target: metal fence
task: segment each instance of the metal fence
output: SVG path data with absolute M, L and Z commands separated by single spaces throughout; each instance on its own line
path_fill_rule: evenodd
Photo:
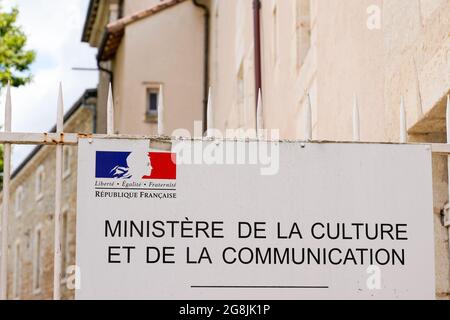
M 79 138 L 88 138 L 106 139 L 110 138 L 149 139 L 156 137 L 135 136 L 114 134 L 114 106 L 111 85 L 109 87 L 107 103 L 107 134 L 94 134 L 66 133 L 63 129 L 64 106 L 62 88 L 60 83 L 57 102 L 56 123 L 56 133 L 31 133 L 11 132 L 11 113 L 12 107 L 10 89 L 8 84 L 6 94 L 4 132 L 0 132 L 0 144 L 4 145 L 3 203 L 1 225 L 1 249 L 0 280 L 0 299 L 7 300 L 8 235 L 8 220 L 10 208 L 11 147 L 14 144 L 41 145 L 52 145 L 56 146 L 55 185 L 54 232 L 54 252 L 53 299 L 57 300 L 61 298 L 60 288 L 61 272 L 61 236 L 60 223 L 62 208 L 62 189 L 63 145 L 77 145 Z M 302 142 L 313 142 L 311 100 L 308 93 L 307 98 L 308 102 L 304 114 L 304 136 Z M 259 91 L 257 101 L 256 124 L 256 136 L 259 140 L 263 139 L 263 107 L 261 90 Z M 402 97 L 399 111 L 400 121 L 399 143 L 407 143 L 407 131 L 406 114 L 403 97 Z M 431 143 L 432 154 L 447 156 L 450 169 L 450 130 L 447 130 L 447 144 L 441 143 Z M 360 125 L 358 100 L 355 94 L 353 105 L 353 142 L 360 142 Z M 158 104 L 158 136 L 164 136 L 164 111 L 163 92 L 161 86 Z M 210 87 L 207 109 L 208 138 L 215 138 L 209 132 L 214 126 L 213 108 Z M 450 129 L 450 97 L 447 97 L 446 124 Z M 450 218 L 447 218 L 445 225 L 448 229 L 450 234 Z

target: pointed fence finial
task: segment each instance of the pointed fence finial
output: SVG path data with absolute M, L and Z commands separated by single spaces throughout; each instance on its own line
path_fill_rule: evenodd
M 304 140 L 307 141 L 311 141 L 312 139 L 312 106 L 310 94 L 308 91 L 307 96 L 307 102 L 305 112 L 305 125 Z
M 157 121 L 158 126 L 157 131 L 159 136 L 163 136 L 165 132 L 164 123 L 164 98 L 163 85 L 161 84 L 159 89 L 158 104 L 158 123 Z
M 257 117 L 256 121 L 257 137 L 260 140 L 264 138 L 263 129 L 264 131 L 264 121 L 263 112 L 262 93 L 261 89 L 260 87 L 258 91 L 257 102 Z
M 109 85 L 108 89 L 107 108 L 107 134 L 109 135 L 113 135 L 115 134 L 115 130 L 114 123 L 115 122 L 114 117 L 114 102 L 113 97 L 112 86 L 110 82 Z
M 402 95 L 401 99 L 400 110 L 400 143 L 407 143 L 407 130 L 406 117 L 406 113 L 404 101 L 404 97 Z
M 447 143 L 450 143 L 450 95 L 447 95 L 447 99 L 446 114 L 446 127 L 447 139 Z
M 11 93 L 10 82 L 8 81 L 6 93 L 5 110 L 5 129 L 4 127 L 5 132 L 11 132 L 11 121 L 12 115 L 11 117 L 12 110 L 11 97 Z
M 58 91 L 57 110 L 56 128 L 56 132 L 60 133 L 64 131 L 63 127 L 64 123 L 64 108 L 63 95 L 62 84 L 60 81 Z
M 213 137 L 213 135 L 212 131 L 214 128 L 214 117 L 213 110 L 212 93 L 212 89 L 213 88 L 209 87 L 207 105 L 207 137 Z
M 359 142 L 360 140 L 360 119 L 358 101 L 357 96 L 358 95 L 354 94 L 353 114 L 353 141 L 355 142 Z

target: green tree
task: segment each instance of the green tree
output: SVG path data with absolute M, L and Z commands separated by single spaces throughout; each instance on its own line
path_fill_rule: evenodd
M 9 12 L 3 12 L 2 8 L 0 3 L 0 85 L 5 86 L 10 81 L 11 85 L 17 87 L 25 84 L 31 81 L 32 77 L 29 68 L 31 64 L 35 59 L 35 51 L 25 49 L 27 38 L 21 27 L 16 24 L 17 17 L 19 13 L 18 9 L 14 8 Z
M 0 89 L 10 82 L 12 86 L 18 87 L 31 81 L 32 77 L 29 69 L 31 64 L 35 59 L 35 52 L 31 50 L 26 50 L 27 37 L 20 26 L 16 23 L 19 12 L 17 8 L 13 8 L 10 12 L 4 12 L 0 4 Z M 0 188 L 3 184 L 3 145 L 0 145 Z

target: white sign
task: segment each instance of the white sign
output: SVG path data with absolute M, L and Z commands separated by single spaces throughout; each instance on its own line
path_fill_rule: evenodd
M 77 223 L 77 263 L 80 279 L 76 299 L 395 299 L 433 299 L 435 295 L 431 159 L 430 147 L 425 145 L 353 144 L 326 143 L 312 144 L 280 142 L 271 144 L 265 151 L 266 157 L 247 155 L 234 162 L 243 150 L 262 149 L 259 144 L 232 142 L 173 141 L 171 152 L 151 150 L 149 140 L 81 139 L 79 145 Z

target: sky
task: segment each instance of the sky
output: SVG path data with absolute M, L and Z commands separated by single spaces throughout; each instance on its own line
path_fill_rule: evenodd
M 56 107 L 58 87 L 58 83 L 62 81 L 65 111 L 69 110 L 87 88 L 95 88 L 98 81 L 98 71 L 76 71 L 71 69 L 75 67 L 96 68 L 96 49 L 90 48 L 88 44 L 81 42 L 81 36 L 89 0 L 0 0 L 1 7 L 8 12 L 11 7 L 17 6 L 19 10 L 18 24 L 22 27 L 28 38 L 27 48 L 35 50 L 37 57 L 31 68 L 33 79 L 32 83 L 22 87 L 12 89 L 12 131 L 21 132 L 46 132 L 55 125 L 56 118 Z M 33 148 L 33 146 L 20 146 L 14 145 L 12 157 L 13 169 L 18 166 Z M 4 111 L 5 89 L 0 91 L 0 123 L 4 124 Z

